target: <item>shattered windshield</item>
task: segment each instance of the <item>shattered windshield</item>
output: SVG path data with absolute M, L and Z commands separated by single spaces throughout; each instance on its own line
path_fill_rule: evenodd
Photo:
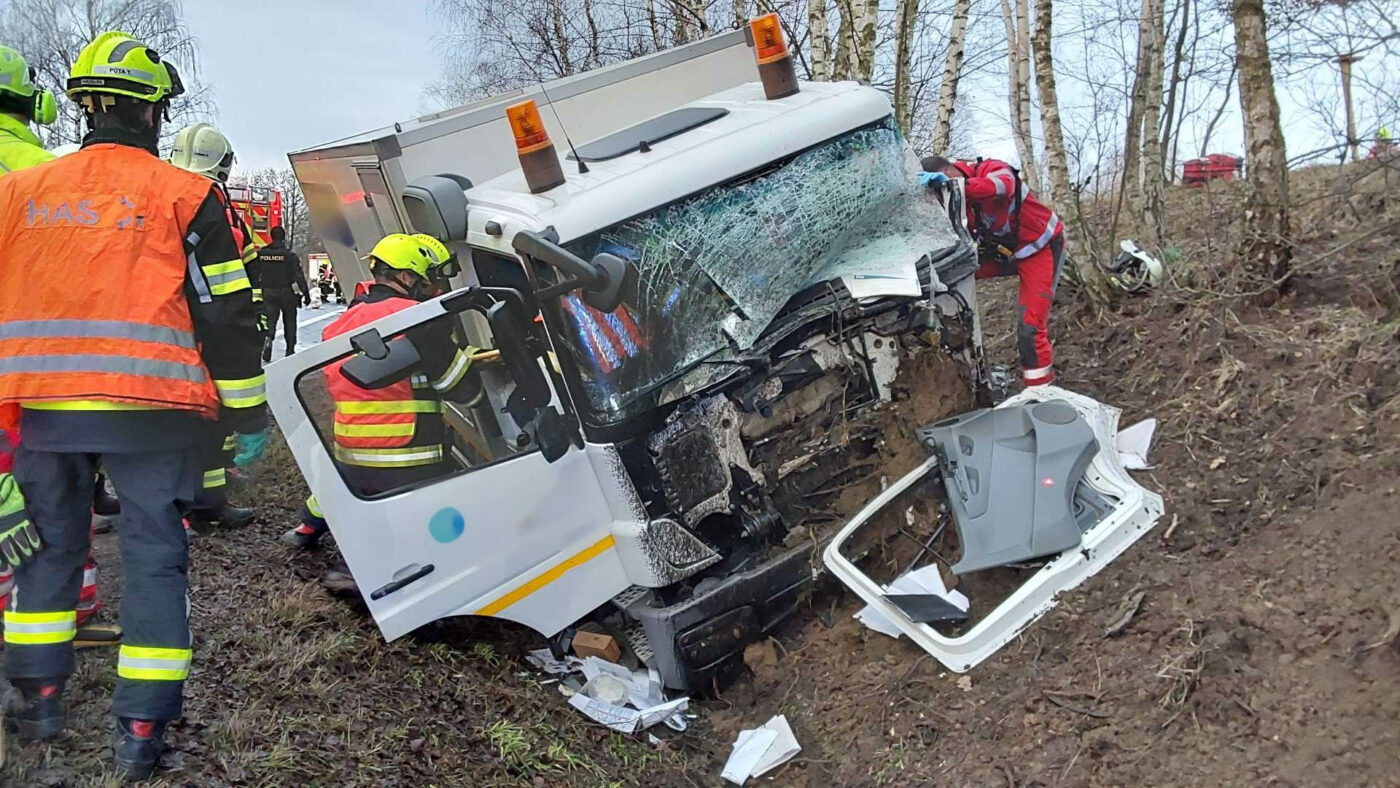
M 646 393 L 704 360 L 722 360 L 752 345 L 790 298 L 814 283 L 838 278 L 855 291 L 854 280 L 869 276 L 897 279 L 912 292 L 882 291 L 874 295 L 919 295 L 916 261 L 958 241 L 938 201 L 914 193 L 903 140 L 892 120 L 888 119 L 823 143 L 771 168 L 707 190 L 566 245 L 585 260 L 602 251 L 632 261 L 638 272 L 637 288 L 614 313 L 603 313 L 586 306 L 576 293 L 560 300 L 571 333 L 563 339 L 579 368 L 588 402 L 603 422 L 612 423 L 651 406 Z

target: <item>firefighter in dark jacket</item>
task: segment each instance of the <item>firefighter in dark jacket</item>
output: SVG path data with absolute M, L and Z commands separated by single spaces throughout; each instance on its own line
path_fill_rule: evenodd
M 272 241 L 258 252 L 257 258 L 251 263 L 249 274 L 253 281 L 262 291 L 269 322 L 269 331 L 274 332 L 280 315 L 286 347 L 286 356 L 294 353 L 297 339 L 296 328 L 298 305 L 310 305 L 310 290 L 305 277 L 300 257 L 286 246 L 284 228 L 278 226 L 271 230 Z M 271 360 L 272 344 L 270 340 L 264 346 L 263 357 L 266 362 Z

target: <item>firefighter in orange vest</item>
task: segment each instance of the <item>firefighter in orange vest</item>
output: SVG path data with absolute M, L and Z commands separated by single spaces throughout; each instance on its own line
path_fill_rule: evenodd
M 442 401 L 475 402 L 484 394 L 478 375 L 470 371 L 476 347 L 461 347 L 453 340 L 451 319 L 443 316 L 406 332 L 422 359 L 421 367 L 408 379 L 381 389 L 361 389 L 339 373 L 344 360 L 330 365 L 324 371 L 328 391 L 335 402 L 333 455 L 350 487 L 358 494 L 372 495 L 445 475 L 446 453 Z M 374 281 L 367 291 L 323 331 L 323 340 L 344 334 L 441 294 L 449 278 L 459 271 L 457 259 L 439 240 L 427 235 L 390 234 L 378 242 L 368 257 Z M 314 496 L 307 501 L 300 524 L 284 534 L 281 541 L 289 547 L 310 548 L 328 529 Z
M 0 178 L 0 405 L 21 404 L 23 441 L 16 453 L 14 475 L 24 493 L 34 538 L 16 573 L 16 596 L 4 614 L 5 673 L 21 693 L 21 702 L 5 711 L 24 740 L 56 738 L 63 731 L 63 688 L 74 667 L 75 610 L 88 542 L 89 514 L 96 464 L 100 462 L 114 483 L 123 511 L 119 529 L 126 581 L 121 616 L 125 639 L 119 652 L 112 707 L 116 720 L 114 758 L 117 775 L 142 779 L 153 771 L 163 747 L 165 727 L 182 712 L 182 691 L 192 658 L 187 595 L 188 550 L 180 508 L 192 502 L 200 484 L 199 439 L 220 419 L 235 430 L 242 459 L 258 457 L 266 442 L 266 400 L 256 313 L 238 248 L 212 182 L 163 162 L 156 155 L 161 122 L 170 99 L 183 93 L 177 72 L 154 51 L 127 34 L 108 32 L 82 49 L 70 73 L 66 95 L 81 106 L 89 129 L 81 150 L 48 164 Z

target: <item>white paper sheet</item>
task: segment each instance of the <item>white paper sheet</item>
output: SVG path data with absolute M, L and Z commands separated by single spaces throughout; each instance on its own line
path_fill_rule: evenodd
M 1152 467 L 1147 458 L 1157 425 L 1156 418 L 1148 418 L 1129 427 L 1120 430 L 1115 438 L 1115 448 L 1124 467 L 1129 470 L 1144 470 Z
M 969 607 L 969 601 L 965 595 L 958 591 L 951 591 L 946 588 L 937 565 L 931 564 L 901 576 L 884 587 L 887 594 L 931 594 L 939 596 L 961 610 L 966 611 Z M 896 625 L 871 605 L 867 605 L 853 616 L 867 627 L 873 630 L 897 639 L 903 634 Z
M 726 780 L 742 786 L 753 774 L 755 769 L 769 748 L 778 737 L 777 731 L 764 728 L 741 731 L 735 743 L 721 775 Z
M 555 659 L 549 649 L 538 649 L 527 653 L 526 658 L 531 664 L 551 675 L 560 675 L 574 672 L 582 668 L 582 662 L 578 657 L 568 656 L 562 661 Z
M 688 708 L 689 697 L 685 697 L 643 710 L 638 710 L 606 703 L 592 699 L 580 693 L 569 698 L 569 704 L 594 720 L 616 731 L 629 734 L 652 727 L 673 715 Z
M 775 740 L 769 747 L 751 773 L 752 777 L 759 777 L 785 763 L 801 751 L 800 747 L 784 715 L 777 715 L 764 724 L 763 729 L 772 730 L 777 734 Z

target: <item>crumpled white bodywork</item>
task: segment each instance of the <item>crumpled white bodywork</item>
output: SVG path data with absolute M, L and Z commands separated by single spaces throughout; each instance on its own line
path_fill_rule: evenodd
M 1085 532 L 1079 549 L 1056 556 L 962 636 L 947 637 L 928 625 L 915 622 L 884 598 L 884 589 L 841 554 L 842 545 L 898 496 L 938 469 L 937 459 L 931 457 L 870 502 L 837 533 L 824 552 L 824 564 L 853 591 L 892 622 L 913 641 L 952 671 L 962 673 L 984 661 L 1057 604 L 1058 595 L 1074 588 L 1106 566 L 1154 526 L 1163 513 L 1162 497 L 1140 486 L 1125 472 L 1114 446 L 1120 410 L 1053 385 L 1029 389 L 1003 402 L 1001 408 L 1036 401 L 1063 400 L 1079 411 L 1094 430 L 1100 449 L 1084 475 L 1084 483 L 1116 505 L 1105 518 Z

